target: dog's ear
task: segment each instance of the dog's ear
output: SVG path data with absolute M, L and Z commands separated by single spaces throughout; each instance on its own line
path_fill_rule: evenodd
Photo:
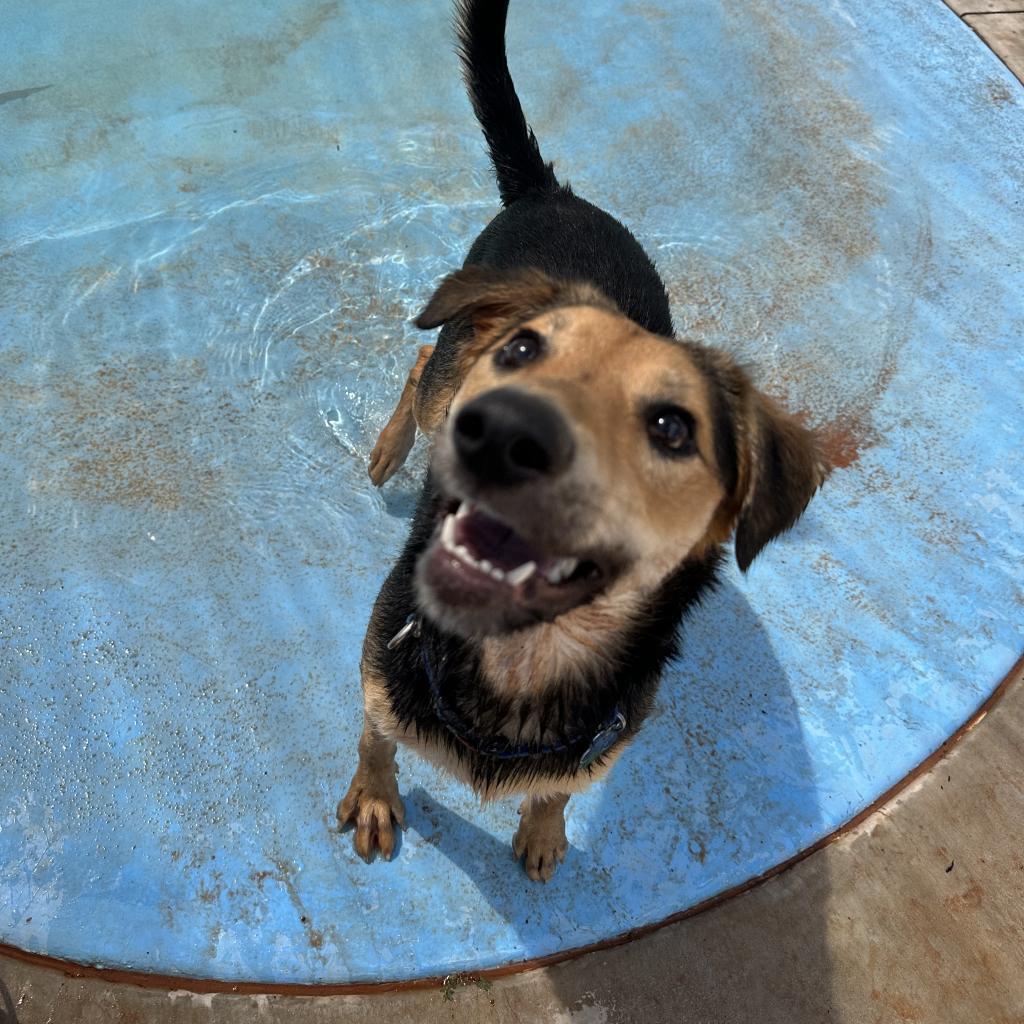
M 827 474 L 827 468 L 813 433 L 769 399 L 751 387 L 746 397 L 742 428 L 740 432 L 742 496 L 735 529 L 735 555 L 740 569 L 744 572 L 767 543 L 794 525 Z
M 421 329 L 431 329 L 457 319 L 468 320 L 478 334 L 488 334 L 503 323 L 527 317 L 548 307 L 576 303 L 611 307 L 612 303 L 593 287 L 583 283 L 559 281 L 534 268 L 520 268 L 508 270 L 479 266 L 469 266 L 446 276 L 414 324 Z

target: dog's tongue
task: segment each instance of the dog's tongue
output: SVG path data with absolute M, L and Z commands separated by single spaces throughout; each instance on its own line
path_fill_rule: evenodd
M 466 546 L 477 560 L 485 559 L 501 570 L 511 570 L 529 562 L 541 562 L 541 556 L 509 526 L 487 515 L 475 507 L 465 511 L 461 508 L 455 524 L 456 529 L 455 538 L 457 544 Z

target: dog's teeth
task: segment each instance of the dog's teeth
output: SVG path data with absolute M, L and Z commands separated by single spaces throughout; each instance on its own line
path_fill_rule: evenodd
M 464 561 L 476 567 L 477 562 L 467 547 L 463 545 L 459 545 L 454 547 L 454 552 Z
M 494 568 L 492 564 L 486 559 L 481 559 L 478 564 L 479 568 L 488 573 Z
M 558 560 L 545 574 L 546 578 L 552 583 L 559 583 L 568 577 L 575 571 L 578 565 L 578 559 L 567 557 Z
M 537 566 L 534 561 L 529 561 L 510 571 L 505 574 L 505 578 L 508 583 L 513 586 L 517 586 L 523 583 L 533 575 L 536 570 Z
M 443 546 L 450 551 L 455 549 L 455 517 L 452 515 L 447 515 L 444 520 L 441 533 L 441 541 Z
M 468 515 L 471 510 L 471 504 L 467 501 L 462 501 L 459 506 L 454 515 L 456 520 L 461 519 Z
M 493 567 L 489 569 L 489 573 L 496 581 L 503 582 L 506 580 L 506 574 L 499 568 Z

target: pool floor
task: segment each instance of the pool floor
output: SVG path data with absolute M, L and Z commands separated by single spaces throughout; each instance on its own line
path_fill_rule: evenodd
M 20 7 L 4 30 L 0 99 L 0 733 L 0 943 L 76 962 L 201 978 L 307 983 L 405 979 L 504 964 L 585 946 L 667 917 L 770 869 L 840 826 L 932 752 L 981 705 L 1020 654 L 1024 575 L 1024 447 L 1021 443 L 1024 315 L 1024 100 L 1011 75 L 940 1 L 627 3 L 594 0 L 569 33 L 549 3 L 512 0 L 508 53 L 527 114 L 559 176 L 632 227 L 666 278 L 679 334 L 722 347 L 753 366 L 760 384 L 818 425 L 836 469 L 800 524 L 742 576 L 734 569 L 692 622 L 649 724 L 607 780 L 568 805 L 569 856 L 550 885 L 533 885 L 511 859 L 515 803 L 480 805 L 471 792 L 399 752 L 408 823 L 394 862 L 364 865 L 333 821 L 361 730 L 358 654 L 372 599 L 403 539 L 424 466 L 424 449 L 379 492 L 367 480 L 367 458 L 424 336 L 409 322 L 498 207 L 493 179 L 461 85 L 444 0 L 380 4 L 56 3 Z

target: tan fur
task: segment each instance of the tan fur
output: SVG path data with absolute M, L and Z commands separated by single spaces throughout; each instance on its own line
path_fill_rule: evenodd
M 528 783 L 498 784 L 475 790 L 483 802 L 525 794 L 545 799 L 558 794 L 572 795 L 584 792 L 594 783 L 604 778 L 624 751 L 627 744 L 623 741 L 602 757 L 601 765 L 596 764 L 586 771 L 559 778 L 537 778 Z M 448 749 L 421 738 L 412 731 L 400 732 L 396 735 L 397 741 L 433 765 L 466 785 L 473 786 L 473 782 L 463 763 Z
M 568 845 L 565 833 L 564 809 L 569 799 L 569 795 L 557 794 L 546 798 L 528 797 L 523 801 L 520 810 L 521 820 L 512 842 L 515 857 L 522 860 L 528 876 L 535 881 L 549 882 L 559 864 L 563 862 Z
M 610 660 L 617 645 L 615 641 L 626 632 L 634 620 L 639 601 L 636 595 L 621 587 L 616 586 L 587 604 L 571 610 L 551 622 L 543 622 L 512 634 L 486 637 L 481 644 L 481 670 L 493 689 L 507 696 L 539 694 L 544 691 L 551 680 L 583 678 L 602 662 Z
M 365 721 L 363 736 L 360 742 L 360 762 L 349 793 L 339 806 L 337 815 L 343 826 L 353 820 L 351 796 L 358 778 L 363 786 L 367 776 L 374 777 L 381 788 L 389 769 L 385 755 L 387 748 L 374 744 L 398 742 L 465 784 L 472 785 L 472 781 L 465 767 L 449 749 L 420 737 L 414 729 L 403 729 L 398 723 L 391 709 L 382 677 L 364 660 L 362 671 L 362 685 Z M 586 772 L 561 779 L 537 779 L 528 784 L 492 787 L 478 794 L 485 801 L 516 795 L 524 795 L 545 798 L 558 794 L 573 794 L 582 792 L 605 776 L 624 751 L 626 744 L 622 743 L 603 757 L 601 765 L 595 764 Z M 364 764 L 364 746 L 367 751 L 367 758 Z
M 399 738 L 398 729 L 387 694 L 384 680 L 376 670 L 370 667 L 365 656 L 361 668 L 361 676 L 365 718 L 379 734 L 394 738 Z
M 452 415 L 478 395 L 498 386 L 510 386 L 542 396 L 562 410 L 573 430 L 578 452 L 571 472 L 594 510 L 588 529 L 570 539 L 574 547 L 620 547 L 630 553 L 636 566 L 629 581 L 631 592 L 641 597 L 651 592 L 694 548 L 703 543 L 724 496 L 715 459 L 706 379 L 681 345 L 644 331 L 622 315 L 591 306 L 577 306 L 543 314 L 518 326 L 534 329 L 544 337 L 548 350 L 543 359 L 511 374 L 501 372 L 489 358 L 477 358 L 452 403 Z M 681 405 L 694 415 L 699 456 L 687 459 L 666 458 L 651 449 L 643 416 L 652 400 Z M 500 331 L 489 347 L 499 346 L 506 338 Z
M 451 321 L 462 321 L 464 335 L 459 343 L 455 373 L 440 386 L 417 390 L 413 407 L 416 423 L 424 434 L 431 436 L 444 421 L 466 374 L 510 321 L 518 320 L 547 306 L 573 301 L 595 304 L 611 308 L 611 304 L 594 288 L 585 284 L 560 282 L 533 268 L 524 268 L 514 271 L 498 271 L 481 267 L 468 267 L 447 276 L 415 323 L 421 328 L 429 329 Z
M 536 395 L 557 407 L 571 428 L 576 452 L 571 466 L 557 482 L 539 481 L 526 498 L 502 497 L 492 512 L 519 524 L 524 516 L 567 514 L 566 551 L 618 551 L 626 565 L 602 594 L 550 621 L 480 640 L 481 668 L 487 686 L 508 698 L 537 696 L 556 680 L 583 679 L 611 659 L 645 601 L 687 557 L 700 556 L 729 537 L 738 522 L 757 513 L 757 488 L 765 437 L 791 448 L 801 473 L 816 487 L 824 473 L 811 438 L 798 423 L 757 392 L 725 354 L 704 352 L 702 356 L 726 386 L 738 457 L 738 484 L 727 494 L 716 461 L 708 376 L 685 345 L 644 331 L 590 287 L 559 283 L 534 270 L 506 273 L 471 267 L 448 277 L 417 322 L 425 328 L 456 320 L 465 324 L 453 376 L 426 389 L 417 386 L 430 350 L 424 346 L 370 464 L 375 484 L 394 473 L 411 446 L 411 423 L 435 437 L 433 466 L 441 481 L 455 473 L 449 423 L 462 406 L 493 388 L 511 386 Z M 392 848 L 391 821 L 400 820 L 401 803 L 394 788 L 394 744 L 398 741 L 464 782 L 473 783 L 460 759 L 445 746 L 422 739 L 413 729 L 400 729 L 389 704 L 383 680 L 365 658 L 363 684 L 366 722 L 355 779 L 339 809 L 339 819 L 356 823 L 356 849 L 362 851 L 376 839 L 387 855 Z M 607 774 L 627 745 L 621 741 L 591 769 L 568 776 L 478 789 L 483 800 L 526 793 L 514 846 L 530 877 L 547 881 L 565 852 L 564 809 L 567 800 Z M 645 417 L 658 404 L 682 406 L 694 417 L 697 454 L 673 459 L 652 449 Z M 492 353 L 524 327 L 538 332 L 545 346 L 542 358 L 510 372 L 495 365 Z M 544 722 L 528 722 L 523 732 L 515 722 L 515 738 L 536 742 L 544 737 Z
M 366 861 L 372 860 L 375 849 L 379 849 L 386 859 L 390 859 L 394 849 L 393 823 L 404 825 L 404 807 L 398 792 L 396 778 L 398 770 L 395 760 L 396 743 L 393 737 L 381 731 L 367 713 L 364 720 L 364 728 L 359 744 L 359 762 L 345 797 L 340 801 L 337 810 L 337 817 L 342 828 L 351 823 L 355 826 L 354 845 L 358 854 Z M 365 694 L 373 687 L 364 687 Z
M 434 345 L 420 346 L 416 363 L 410 371 L 395 410 L 388 423 L 381 432 L 370 457 L 369 474 L 374 486 L 381 486 L 399 470 L 406 460 L 415 440 L 415 435 L 418 419 L 414 417 L 418 385 L 423 370 L 434 350 Z M 424 424 L 420 422 L 420 429 L 427 433 Z M 441 421 L 440 415 L 435 426 Z
M 467 351 L 475 355 L 468 358 L 467 365 L 486 343 L 492 332 L 533 313 L 554 305 L 588 304 L 614 309 L 613 304 L 596 289 L 584 283 L 559 281 L 536 269 L 499 270 L 480 266 L 470 266 L 447 276 L 415 322 L 419 328 L 428 329 L 457 320 L 467 320 L 472 324 L 473 336 Z

